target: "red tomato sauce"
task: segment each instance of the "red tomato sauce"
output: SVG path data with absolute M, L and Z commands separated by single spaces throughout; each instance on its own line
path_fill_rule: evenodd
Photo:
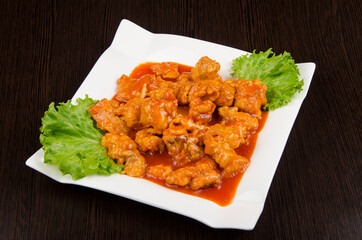
M 146 174 L 143 178 L 150 181 L 170 189 L 206 199 L 212 201 L 221 206 L 226 206 L 231 203 L 235 195 L 237 188 L 244 173 L 240 173 L 230 178 L 223 178 L 220 185 L 216 187 L 212 187 L 205 189 L 193 190 L 167 184 L 165 180 L 153 177 L 152 175 Z M 264 126 L 268 116 L 268 112 L 263 111 L 261 119 L 259 121 L 259 126 L 255 133 L 250 134 L 249 143 L 242 145 L 235 150 L 238 154 L 250 160 L 254 151 L 257 141 L 259 132 L 261 131 Z M 148 166 L 153 166 L 161 164 L 174 167 L 171 156 L 166 151 L 162 153 L 155 153 L 157 154 L 148 153 L 142 154 L 145 158 Z M 134 69 L 130 75 L 131 78 L 139 78 L 147 74 L 154 74 L 150 68 L 154 63 L 149 62 L 147 63 L 141 64 Z M 180 73 L 185 72 L 190 72 L 192 67 L 180 64 L 179 65 L 178 69 Z M 214 113 L 213 117 L 209 124 L 214 124 L 220 121 L 220 118 L 217 113 Z M 178 112 L 186 115 L 188 111 L 187 107 L 180 106 Z

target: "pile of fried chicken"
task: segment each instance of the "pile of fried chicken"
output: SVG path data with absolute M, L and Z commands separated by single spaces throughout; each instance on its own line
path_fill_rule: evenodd
M 220 67 L 219 63 L 205 56 L 201 58 L 189 72 L 179 72 L 177 63 L 169 62 L 155 63 L 150 67 L 153 73 L 144 75 L 137 79 L 122 75 L 118 81 L 118 93 L 110 100 L 104 99 L 89 108 L 90 113 L 100 129 L 106 132 L 102 140 L 102 145 L 107 148 L 109 157 L 125 167 L 123 173 L 136 178 L 148 174 L 165 180 L 167 184 L 185 187 L 195 190 L 212 186 L 218 186 L 222 178 L 231 177 L 240 172 L 245 171 L 249 164 L 249 159 L 239 155 L 235 151 L 240 145 L 248 143 L 248 138 L 258 127 L 258 121 L 261 117 L 261 108 L 268 102 L 265 95 L 267 88 L 260 80 L 228 80 L 224 81 L 218 73 Z M 167 150 L 173 161 L 173 166 L 165 165 L 148 166 L 143 154 L 150 151 L 153 155 Z M 217 124 L 210 124 L 214 113 L 219 114 L 220 120 Z M 127 135 L 130 131 L 137 131 L 134 138 Z M 180 108 L 189 110 L 181 113 Z

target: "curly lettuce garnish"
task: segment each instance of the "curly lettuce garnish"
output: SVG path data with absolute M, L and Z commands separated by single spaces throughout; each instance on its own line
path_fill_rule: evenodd
M 233 71 L 232 75 L 244 80 L 251 80 L 258 79 L 264 83 L 267 87 L 266 95 L 268 102 L 266 106 L 264 106 L 264 110 L 273 110 L 289 103 L 296 92 L 300 92 L 304 84 L 304 81 L 299 79 L 300 72 L 293 59 L 288 51 L 276 56 L 271 48 L 264 52 L 256 53 L 256 50 L 251 54 L 241 56 L 233 60 L 231 70 Z
M 70 100 L 65 103 L 60 103 L 56 108 L 53 102 L 50 105 L 48 111 L 46 111 L 42 120 L 40 141 L 43 146 L 44 154 L 44 163 L 56 164 L 63 175 L 69 174 L 76 180 L 92 174 L 109 175 L 113 173 L 117 173 L 123 170 L 123 166 L 116 165 L 115 162 L 108 157 L 106 148 L 101 145 L 101 140 L 104 134 L 101 130 L 96 127 L 92 118 L 88 111 L 89 107 L 98 102 L 86 96 L 84 99 L 77 98 L 77 105 L 73 105 Z

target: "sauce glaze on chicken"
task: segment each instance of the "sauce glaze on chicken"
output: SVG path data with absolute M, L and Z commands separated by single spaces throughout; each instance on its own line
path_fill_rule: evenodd
M 135 177 L 149 176 L 163 181 L 170 186 L 178 186 L 187 189 L 196 190 L 219 186 L 222 181 L 244 172 L 249 166 L 250 158 L 240 155 L 237 150 L 249 144 L 250 136 L 257 131 L 263 114 L 261 109 L 267 102 L 265 94 L 267 87 L 258 80 L 223 80 L 219 74 L 220 64 L 207 57 L 202 57 L 188 72 L 186 67 L 173 62 L 147 63 L 147 72 L 142 74 L 135 74 L 131 77 L 122 75 L 117 82 L 118 86 L 118 93 L 111 99 L 103 99 L 88 109 L 100 129 L 106 132 L 101 144 L 107 148 L 109 157 L 125 167 L 123 173 Z M 166 153 L 171 160 L 151 165 L 147 160 L 147 156 L 165 156 Z

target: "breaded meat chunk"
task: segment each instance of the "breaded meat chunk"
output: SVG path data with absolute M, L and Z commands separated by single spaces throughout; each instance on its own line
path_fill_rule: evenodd
M 126 102 L 131 99 L 135 97 L 144 98 L 146 94 L 148 87 L 149 86 L 156 81 L 156 79 L 155 75 L 151 74 L 147 74 L 138 79 L 131 78 L 125 75 L 123 75 L 119 78 L 117 82 L 118 86 L 118 91 L 115 96 L 114 98 L 118 101 L 122 102 Z
M 124 120 L 120 116 L 121 108 L 119 102 L 112 100 L 103 99 L 95 104 L 90 106 L 88 110 L 92 117 L 96 122 L 97 126 L 102 130 L 110 133 L 117 134 L 127 134 L 128 128 Z
M 233 105 L 235 92 L 236 91 L 232 84 L 233 80 L 229 80 L 222 82 L 221 85 L 218 98 L 214 101 L 217 106 L 231 106 Z
M 147 93 L 150 91 L 158 89 L 168 88 L 173 89 L 175 88 L 176 84 L 175 82 L 170 81 L 162 79 L 160 76 L 157 76 L 155 80 L 147 87 Z M 148 94 L 146 95 L 149 96 Z
M 205 126 L 194 123 L 190 118 L 179 115 L 171 122 L 169 129 L 168 127 L 165 131 L 164 130 L 162 139 L 166 145 L 169 154 L 176 162 L 178 166 L 182 166 L 192 161 L 197 160 L 204 156 L 203 141 L 205 134 L 206 130 Z
M 181 105 L 185 105 L 189 104 L 190 98 L 189 94 L 194 84 L 193 80 L 192 80 L 189 72 L 183 72 L 178 78 L 174 89 L 174 93 L 178 101 L 178 104 Z
M 222 107 L 218 108 L 219 114 L 222 118 L 221 122 L 219 123 L 222 125 L 236 127 L 244 127 L 246 131 L 251 132 L 253 132 L 257 130 L 258 126 L 258 119 L 247 113 L 243 112 L 239 112 L 237 107 L 231 107 L 231 108 L 224 106 L 226 107 Z
M 207 80 L 212 80 L 216 79 L 217 80 L 221 80 L 221 78 L 218 72 L 220 69 L 220 64 L 214 60 L 213 60 L 206 56 L 200 58 L 198 62 L 196 63 L 195 67 L 191 69 L 191 76 L 194 81 Z
M 152 128 L 146 128 L 148 129 L 143 129 L 137 132 L 135 137 L 135 141 L 137 144 L 139 151 L 144 152 L 150 151 L 153 152 L 160 152 L 162 153 L 165 149 L 165 145 L 160 135 L 156 135 L 155 130 Z
M 196 122 L 201 124 L 205 124 L 211 120 L 212 116 L 213 113 L 216 107 L 216 105 L 210 100 L 208 100 L 202 101 L 201 98 L 192 98 L 189 105 L 189 115 L 192 120 Z
M 216 168 L 216 164 L 215 164 L 214 160 L 208 157 L 205 157 L 197 162 L 195 165 L 191 166 L 183 167 L 169 173 L 166 179 L 166 183 L 172 185 L 176 185 L 180 186 L 185 187 L 185 186 L 194 190 L 196 190 L 207 187 L 219 185 L 221 177 L 220 174 Z
M 219 93 L 222 83 L 221 81 L 215 80 L 205 80 L 203 81 L 199 81 L 195 83 L 194 84 L 189 94 L 190 94 L 191 99 L 193 98 L 197 98 L 197 97 L 203 100 L 203 101 L 207 100 L 214 101 L 219 97 Z
M 129 100 L 128 101 L 128 102 L 121 107 L 121 114 L 124 120 L 129 128 L 135 128 L 137 129 L 141 127 L 142 126 L 140 122 L 141 109 L 141 105 L 143 101 L 143 99 L 141 98 L 133 98 Z
M 154 91 L 152 97 L 146 98 L 142 103 L 141 108 L 141 112 L 140 121 L 143 126 L 147 128 L 152 127 L 155 131 L 155 133 L 160 134 L 167 128 L 172 119 L 176 117 L 177 113 L 177 101 L 173 93 L 172 89 L 159 89 Z
M 267 104 L 267 99 L 265 94 L 267 90 L 267 86 L 263 84 L 260 80 L 256 79 L 252 81 L 248 80 L 236 80 L 236 89 L 234 106 L 240 110 L 256 116 L 256 117 L 261 118 L 261 107 Z
M 160 88 L 153 90 L 150 91 L 148 95 L 151 98 L 168 101 L 171 102 L 177 107 L 177 100 L 174 94 L 174 93 L 173 89 L 165 87 L 166 88 Z
M 243 139 L 234 131 L 233 127 L 224 126 L 219 124 L 215 125 L 211 126 L 207 133 L 204 141 L 205 147 L 205 153 L 210 155 L 215 161 L 223 170 L 223 176 L 227 177 L 231 177 L 240 172 L 244 172 L 247 168 L 249 164 L 249 160 L 248 159 L 237 154 L 234 149 L 238 147 Z
M 188 133 L 186 129 L 182 127 L 170 127 L 163 131 L 162 141 L 163 140 L 168 150 L 168 154 L 177 162 L 181 164 L 186 161 L 187 155 L 187 137 Z
M 150 67 L 153 72 L 157 75 L 162 77 L 164 79 L 176 79 L 178 78 L 180 74 L 178 70 L 178 64 L 173 62 L 161 62 L 163 63 L 158 63 L 153 65 Z
M 157 178 L 164 179 L 171 173 L 172 169 L 170 166 L 166 166 L 161 164 L 153 166 L 149 166 L 147 170 L 147 174 L 153 175 L 152 176 Z
M 126 135 L 119 135 L 108 133 L 102 138 L 102 145 L 107 148 L 108 152 L 108 156 L 112 159 L 116 160 L 119 165 L 125 164 L 124 173 L 130 176 L 139 177 L 145 174 L 146 168 L 146 163 L 144 158 L 137 149 L 137 145 L 131 138 Z

